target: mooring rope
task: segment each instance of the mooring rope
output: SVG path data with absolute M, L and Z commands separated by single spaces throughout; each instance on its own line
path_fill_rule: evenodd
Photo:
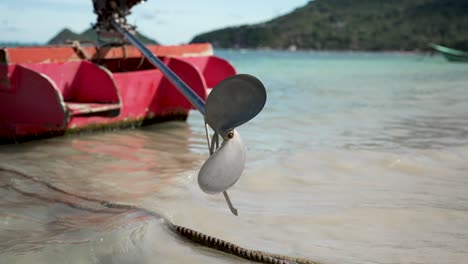
M 251 261 L 255 262 L 271 264 L 319 264 L 319 262 L 301 258 L 297 258 L 255 250 L 248 249 L 218 238 L 213 237 L 186 227 L 180 226 L 173 223 L 166 218 L 150 210 L 137 206 L 124 204 L 114 203 L 103 200 L 87 197 L 72 193 L 59 188 L 34 176 L 31 176 L 16 170 L 4 168 L 0 168 L 0 171 L 14 174 L 43 185 L 52 190 L 60 193 L 69 196 L 90 202 L 95 202 L 108 209 L 134 210 L 143 212 L 156 217 L 163 219 L 170 230 L 187 240 L 202 246 L 226 253 L 232 255 Z M 96 213 L 111 213 L 101 209 L 92 208 L 80 205 L 77 203 L 60 199 L 41 196 L 41 195 L 24 191 L 10 184 L 5 184 L 0 187 L 9 188 L 14 191 L 26 196 L 31 197 L 50 202 L 60 203 L 79 210 L 84 210 Z

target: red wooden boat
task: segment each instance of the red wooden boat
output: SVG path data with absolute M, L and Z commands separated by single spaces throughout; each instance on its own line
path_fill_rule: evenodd
M 110 127 L 139 126 L 169 120 L 185 120 L 192 106 L 176 88 L 133 46 L 105 47 L 71 45 L 65 46 L 21 47 L 0 49 L 0 142 L 19 142 L 31 139 L 61 135 L 69 132 Z M 210 87 L 214 87 L 220 81 L 236 73 L 235 69 L 229 62 L 213 55 L 211 44 L 192 44 L 175 46 L 146 46 L 155 54 L 202 98 L 206 99 Z

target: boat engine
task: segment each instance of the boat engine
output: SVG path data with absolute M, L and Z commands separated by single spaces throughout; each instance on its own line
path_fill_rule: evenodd
M 146 0 L 93 0 L 93 4 L 94 12 L 97 16 L 97 22 L 93 25 L 93 29 L 97 32 L 100 40 L 107 40 L 111 39 L 115 42 L 124 42 L 124 36 L 120 33 L 115 30 L 110 21 L 115 21 L 118 23 L 128 31 L 135 35 L 136 31 L 136 25 L 129 25 L 126 20 L 126 17 L 131 14 L 130 9 L 134 6 Z

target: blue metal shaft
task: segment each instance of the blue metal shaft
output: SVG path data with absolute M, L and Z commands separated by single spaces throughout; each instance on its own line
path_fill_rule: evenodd
M 127 38 L 153 65 L 161 71 L 164 75 L 191 103 L 204 116 L 206 116 L 206 112 L 205 103 L 203 99 L 197 94 L 178 76 L 168 67 L 156 56 L 148 49 L 133 35 L 125 29 L 120 26 L 117 22 L 113 21 L 112 22 L 113 27 Z

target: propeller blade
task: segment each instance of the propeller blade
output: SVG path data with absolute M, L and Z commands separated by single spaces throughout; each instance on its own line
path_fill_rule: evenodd
M 250 120 L 258 114 L 264 107 L 266 100 L 266 91 L 264 86 L 258 78 L 247 74 L 238 74 L 225 79 L 215 86 L 209 95 L 206 102 L 206 122 L 219 134 L 224 138 L 227 131 L 239 126 Z
M 240 136 L 234 129 L 233 131 L 232 138 L 225 140 L 220 148 L 207 159 L 200 170 L 198 176 L 198 184 L 202 191 L 209 194 L 214 194 L 223 192 L 235 184 L 241 175 L 244 168 L 246 157 L 246 153 L 244 145 Z

